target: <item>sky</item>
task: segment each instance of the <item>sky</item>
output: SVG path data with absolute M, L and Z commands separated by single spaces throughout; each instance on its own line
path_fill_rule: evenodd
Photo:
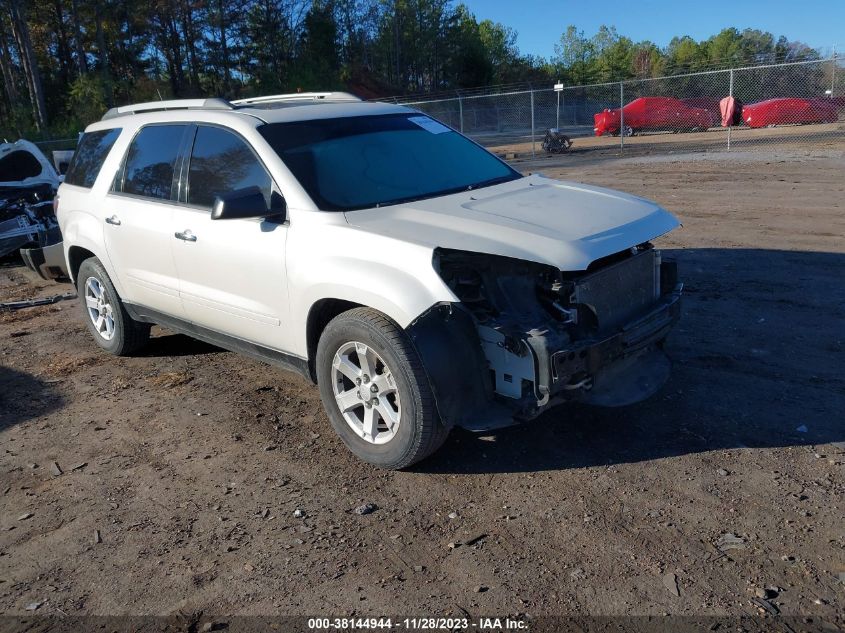
M 801 41 L 815 48 L 829 49 L 834 45 L 845 56 L 845 0 L 736 0 L 723 2 L 687 0 L 458 0 L 468 6 L 479 21 L 488 19 L 505 24 L 518 32 L 517 44 L 521 52 L 549 58 L 554 55 L 554 46 L 568 25 L 573 24 L 589 37 L 597 31 L 600 25 L 616 26 L 618 33 L 636 41 L 649 40 L 663 47 L 676 35 L 689 35 L 700 41 L 728 27 L 753 28 L 771 32 L 776 36 L 786 35 L 788 39 Z

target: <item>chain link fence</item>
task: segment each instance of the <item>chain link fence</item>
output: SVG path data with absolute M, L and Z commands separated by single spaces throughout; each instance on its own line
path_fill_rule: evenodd
M 672 76 L 581 86 L 537 88 L 480 94 L 476 93 L 428 100 L 392 99 L 428 114 L 481 143 L 504 154 L 535 155 L 543 152 L 542 141 L 548 129 L 555 128 L 575 141 L 572 150 L 609 149 L 619 152 L 643 151 L 652 152 L 748 150 L 780 147 L 807 149 L 845 147 L 845 58 L 834 55 L 827 59 L 718 70 Z

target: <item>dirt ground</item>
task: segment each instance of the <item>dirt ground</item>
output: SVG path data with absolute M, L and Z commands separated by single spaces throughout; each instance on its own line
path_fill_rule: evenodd
M 0 315 L 0 614 L 88 614 L 529 615 L 681 614 L 742 616 L 764 612 L 826 619 L 842 626 L 845 598 L 845 164 L 841 151 L 819 158 L 800 153 L 671 156 L 606 160 L 583 153 L 516 164 L 521 169 L 616 188 L 654 199 L 678 215 L 685 226 L 657 242 L 667 256 L 677 257 L 687 288 L 682 318 L 667 347 L 675 362 L 672 378 L 659 395 L 642 404 L 614 411 L 575 406 L 552 411 L 530 424 L 483 437 L 455 431 L 439 454 L 408 472 L 382 472 L 356 461 L 333 434 L 313 385 L 281 371 L 156 328 L 154 340 L 141 356 L 118 359 L 101 354 L 87 335 L 76 301 Z M 0 302 L 64 292 L 66 287 L 32 282 L 20 266 L 0 268 Z M 379 510 L 361 517 L 352 510 L 370 502 Z

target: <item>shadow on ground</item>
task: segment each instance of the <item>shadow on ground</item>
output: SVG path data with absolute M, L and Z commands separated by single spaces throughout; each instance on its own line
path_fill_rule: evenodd
M 51 384 L 38 379 L 30 374 L 12 369 L 4 366 L 0 366 L 0 431 L 59 409 L 64 406 L 64 400 Z
M 681 320 L 666 345 L 674 363 L 673 374 L 663 390 L 647 402 L 621 409 L 602 409 L 570 404 L 550 411 L 531 423 L 486 436 L 456 431 L 438 453 L 415 468 L 420 472 L 489 473 L 551 470 L 644 461 L 685 454 L 726 449 L 811 445 L 845 441 L 845 260 L 845 255 L 748 249 L 664 250 L 664 256 L 677 258 L 686 287 Z
M 151 358 L 214 354 L 225 352 L 223 349 L 202 341 L 180 334 L 166 334 L 158 336 L 154 336 L 135 356 Z

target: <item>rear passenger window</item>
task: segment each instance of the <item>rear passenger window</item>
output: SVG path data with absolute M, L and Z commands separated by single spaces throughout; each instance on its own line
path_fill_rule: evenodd
M 186 125 L 153 125 L 141 129 L 130 144 L 125 160 L 122 191 L 124 193 L 165 200 L 170 200 L 174 171 Z
M 188 182 L 188 203 L 196 206 L 211 207 L 216 196 L 220 194 L 251 186 L 259 186 L 269 206 L 272 186 L 271 178 L 248 145 L 236 135 L 220 128 L 207 126 L 200 126 L 197 131 L 190 163 Z
M 121 132 L 120 128 L 84 133 L 70 163 L 64 182 L 73 185 L 88 188 L 92 187 L 97 177 L 105 159 Z

